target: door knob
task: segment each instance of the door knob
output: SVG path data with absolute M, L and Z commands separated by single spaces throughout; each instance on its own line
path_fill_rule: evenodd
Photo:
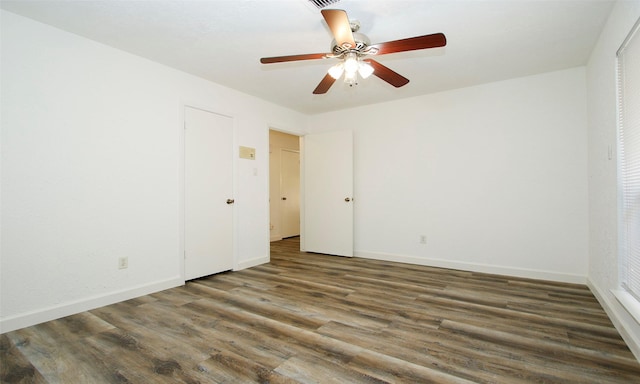
M 283 200 L 283 201 L 288 199 L 286 197 L 282 197 L 281 200 Z
M 235 200 L 233 199 L 227 199 L 226 203 L 230 205 L 230 204 L 234 204 Z
M 352 200 L 348 197 L 347 197 L 343 200 L 346 202 L 350 202 Z

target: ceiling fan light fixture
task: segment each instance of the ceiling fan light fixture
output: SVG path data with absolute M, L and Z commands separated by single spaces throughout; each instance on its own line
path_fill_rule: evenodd
M 335 79 L 339 79 L 344 71 L 344 65 L 343 63 L 339 63 L 329 68 L 328 72 L 331 77 Z
M 360 61 L 362 62 L 359 62 L 358 72 L 363 79 L 365 79 L 369 77 L 374 72 L 374 68 L 368 63 L 364 62 Z
M 349 72 L 345 71 L 344 82 L 350 85 L 350 86 L 357 85 L 357 71 L 355 72 Z
M 359 62 L 355 53 L 348 53 L 344 61 L 344 71 L 348 74 L 354 74 L 358 71 L 359 67 Z

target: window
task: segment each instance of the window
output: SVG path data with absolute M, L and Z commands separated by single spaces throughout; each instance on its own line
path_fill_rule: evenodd
M 619 221 L 620 239 L 620 281 L 623 291 L 615 294 L 635 318 L 640 323 L 640 31 L 640 20 L 638 20 L 625 40 L 617 53 L 618 77 L 619 161 L 618 165 L 620 196 L 620 217 Z

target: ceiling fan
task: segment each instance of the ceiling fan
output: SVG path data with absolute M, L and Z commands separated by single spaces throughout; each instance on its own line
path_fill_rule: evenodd
M 333 58 L 341 59 L 340 63 L 333 65 L 312 93 L 317 94 L 325 94 L 336 80 L 344 74 L 344 81 L 351 86 L 357 85 L 358 73 L 362 78 L 366 78 L 373 74 L 395 87 L 401 87 L 409 83 L 408 79 L 376 61 L 367 57 L 378 55 L 446 46 L 446 38 L 444 34 L 439 33 L 397 40 L 375 44 L 371 44 L 369 38 L 363 34 L 358 32 L 360 26 L 358 22 L 350 22 L 344 10 L 325 9 L 321 12 L 334 37 L 331 53 L 317 53 L 261 58 L 260 63 L 266 64 L 306 60 Z

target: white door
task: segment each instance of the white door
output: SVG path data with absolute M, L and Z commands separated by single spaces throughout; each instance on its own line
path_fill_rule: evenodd
M 311 134 L 304 136 L 303 146 L 304 178 L 304 220 L 303 251 L 313 252 L 344 256 L 353 256 L 353 138 L 351 130 L 325 133 Z
M 232 118 L 189 107 L 185 107 L 185 258 L 185 281 L 232 269 L 234 257 L 233 252 L 233 122 Z
M 281 181 L 281 197 L 282 238 L 300 235 L 300 161 L 299 152 L 285 149 L 281 149 L 281 165 L 280 169 Z

